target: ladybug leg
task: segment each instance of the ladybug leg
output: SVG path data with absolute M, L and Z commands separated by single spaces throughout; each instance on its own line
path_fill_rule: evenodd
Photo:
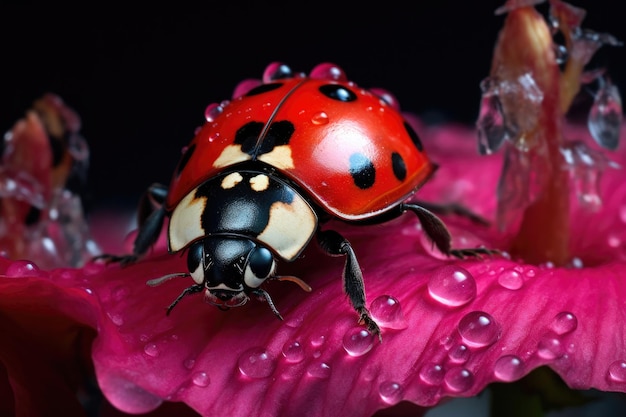
M 437 217 L 434 213 L 420 205 L 409 203 L 404 203 L 399 206 L 400 212 L 410 211 L 414 213 L 420 221 L 425 232 L 439 250 L 444 254 L 462 259 L 466 257 L 480 257 L 483 255 L 492 255 L 498 251 L 485 248 L 470 248 L 456 249 L 451 247 L 451 235 L 442 220 Z
M 147 190 L 140 201 L 138 212 L 138 222 L 139 230 L 134 242 L 132 254 L 122 255 L 116 255 L 106 254 L 95 257 L 94 260 L 103 260 L 108 263 L 113 262 L 118 262 L 123 266 L 134 262 L 142 255 L 146 253 L 149 249 L 157 240 L 161 231 L 166 214 L 163 205 L 167 196 L 167 187 L 160 184 L 153 184 Z
M 178 303 L 181 299 L 188 295 L 194 294 L 200 292 L 204 289 L 204 285 L 200 284 L 196 284 L 184 289 L 182 293 L 167 307 L 166 311 L 166 315 L 169 315 L 171 311 Z
M 466 218 L 474 223 L 486 226 L 490 226 L 490 222 L 482 217 L 473 212 L 465 206 L 456 203 L 444 204 L 439 204 L 427 202 L 419 201 L 419 206 L 439 215 L 449 215 L 451 214 Z
M 364 324 L 371 333 L 378 336 L 382 342 L 381 331 L 371 316 L 366 306 L 366 298 L 362 273 L 353 249 L 348 240 L 334 230 L 318 231 L 318 241 L 322 249 L 328 254 L 332 256 L 346 256 L 343 274 L 343 279 L 344 291 L 348 297 L 353 307 L 359 315 L 359 324 Z

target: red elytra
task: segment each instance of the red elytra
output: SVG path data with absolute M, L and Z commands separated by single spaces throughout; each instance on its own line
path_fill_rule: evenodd
M 186 149 L 172 178 L 165 206 L 167 211 L 172 211 L 183 198 L 196 187 L 228 167 L 244 161 L 255 160 L 264 162 L 298 185 L 326 212 L 343 220 L 360 220 L 375 216 L 400 203 L 416 192 L 435 170 L 423 149 L 417 135 L 396 108 L 377 95 L 350 82 L 330 76 L 326 79 L 287 74 L 280 74 L 287 77 L 270 80 L 253 88 L 243 95 L 223 104 L 213 120 L 209 120 L 199 131 Z

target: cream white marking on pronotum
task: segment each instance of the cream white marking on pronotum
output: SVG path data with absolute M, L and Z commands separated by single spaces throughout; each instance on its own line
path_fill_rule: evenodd
M 269 178 L 267 175 L 263 174 L 259 174 L 259 175 L 253 177 L 249 180 L 251 188 L 255 191 L 259 192 L 267 190 L 267 189 L 269 185 Z
M 171 216 L 168 228 L 169 246 L 170 250 L 175 252 L 183 249 L 188 243 L 205 235 L 201 222 L 201 218 L 206 206 L 206 198 L 195 198 L 195 188 L 191 193 L 187 194 L 176 207 Z
M 229 174 L 222 179 L 221 186 L 224 189 L 230 189 L 234 187 L 243 180 L 243 179 L 242 175 L 238 172 L 234 172 L 230 174 Z

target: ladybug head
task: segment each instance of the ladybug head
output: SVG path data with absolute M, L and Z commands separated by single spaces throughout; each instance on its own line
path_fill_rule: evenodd
M 268 294 L 259 287 L 265 282 L 265 280 L 274 276 L 276 263 L 270 250 L 249 239 L 236 236 L 212 236 L 201 240 L 193 244 L 189 249 L 187 261 L 190 274 L 194 281 L 205 288 L 205 300 L 209 303 L 217 306 L 222 309 L 244 305 L 249 300 L 249 293 L 265 299 L 274 309 Z

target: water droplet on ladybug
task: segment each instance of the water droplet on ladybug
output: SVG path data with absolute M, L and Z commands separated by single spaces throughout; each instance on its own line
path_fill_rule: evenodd
M 252 348 L 244 352 L 240 357 L 238 361 L 239 369 L 242 375 L 252 378 L 264 378 L 269 376 L 273 373 L 275 366 L 275 361 L 264 348 L 256 347 L 258 348 Z
M 310 73 L 310 78 L 317 79 L 322 79 L 340 81 L 347 81 L 347 77 L 343 69 L 336 65 L 332 63 L 323 63 L 314 67 Z
M 461 267 L 453 265 L 446 265 L 435 270 L 432 274 L 427 285 L 430 297 L 440 303 L 452 307 L 458 307 L 467 304 L 475 298 L 477 293 L 476 283 L 471 273 L 465 269 Z
M 474 375 L 468 370 L 464 368 L 458 367 L 454 367 L 446 372 L 444 377 L 444 381 L 446 386 L 449 390 L 457 393 L 467 391 L 473 386 L 474 382 Z
M 392 405 L 396 404 L 402 400 L 403 390 L 402 386 L 398 383 L 393 381 L 383 381 L 379 386 L 379 394 L 381 399 L 386 403 Z
M 474 311 L 465 315 L 460 321 L 458 325 L 458 331 L 461 336 L 467 345 L 474 347 L 485 347 L 493 344 L 500 338 L 500 327 L 492 316 L 485 312 L 479 311 Z
M 494 367 L 494 376 L 498 379 L 502 381 L 509 382 L 514 381 L 522 377 L 524 372 L 524 364 L 522 360 L 518 357 L 514 355 L 506 355 L 501 357 L 495 362 Z
M 285 78 L 290 78 L 293 74 L 291 69 L 288 65 L 278 62 L 273 62 L 267 66 L 263 74 L 262 79 L 264 83 L 269 83 L 273 81 Z
M 343 336 L 343 346 L 346 352 L 351 356 L 356 357 L 361 356 L 369 352 L 373 347 L 375 338 L 370 332 L 360 327 L 351 329 Z
M 214 122 L 217 117 L 222 114 L 223 110 L 223 107 L 216 103 L 212 103 L 207 106 L 205 110 L 205 120 L 209 123 Z
M 321 111 L 316 113 L 311 117 L 311 122 L 315 125 L 323 125 L 328 124 L 329 120 L 328 116 L 325 112 Z
M 292 342 L 288 342 L 284 344 L 282 349 L 282 353 L 287 362 L 294 363 L 298 363 L 305 359 L 305 354 L 303 346 L 297 341 Z

